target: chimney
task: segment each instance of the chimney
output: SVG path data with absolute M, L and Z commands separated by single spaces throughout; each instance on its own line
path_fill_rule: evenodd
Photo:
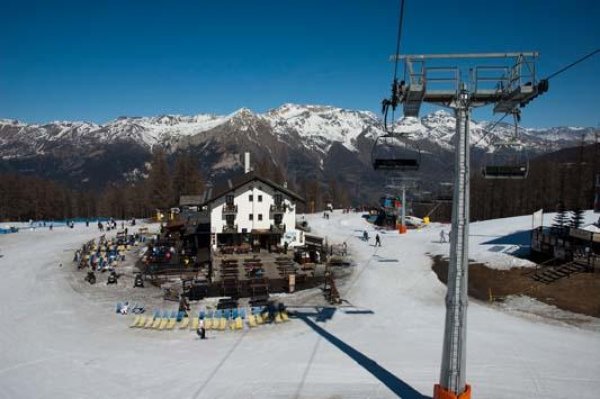
M 250 166 L 250 154 L 249 152 L 245 152 L 244 155 L 244 173 L 246 174 L 250 172 L 251 171 Z
M 283 187 L 287 189 L 288 183 L 287 185 L 287 181 L 284 181 L 283 183 Z

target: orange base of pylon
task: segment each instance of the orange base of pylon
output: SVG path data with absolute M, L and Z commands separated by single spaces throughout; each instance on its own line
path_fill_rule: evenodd
M 402 234 L 406 234 L 407 232 L 407 227 L 403 225 L 399 225 L 398 228 L 399 233 Z
M 471 399 L 471 387 L 467 383 L 465 391 L 461 394 L 457 395 L 455 393 L 448 391 L 443 388 L 437 383 L 434 387 L 434 399 Z

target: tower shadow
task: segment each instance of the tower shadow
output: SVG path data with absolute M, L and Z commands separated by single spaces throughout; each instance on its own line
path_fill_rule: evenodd
M 316 332 L 330 343 L 336 347 L 351 358 L 362 367 L 376 378 L 401 399 L 432 399 L 431 397 L 423 395 L 415 389 L 371 359 L 318 325 L 315 321 L 311 320 L 309 316 L 314 315 L 314 313 L 295 312 L 295 316 L 303 321 Z

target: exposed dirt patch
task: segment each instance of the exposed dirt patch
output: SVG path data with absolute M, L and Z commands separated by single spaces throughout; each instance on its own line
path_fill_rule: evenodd
M 490 268 L 480 263 L 469 263 L 469 270 L 468 295 L 474 298 L 486 301 L 490 300 L 490 289 L 493 300 L 500 300 L 509 295 L 526 295 L 548 304 L 553 305 L 561 309 L 596 317 L 600 317 L 600 273 L 578 273 L 549 284 L 534 281 L 530 276 L 525 274 L 532 270 L 528 268 L 512 268 L 508 270 L 498 270 Z M 441 282 L 447 283 L 448 260 L 438 255 L 433 258 L 432 268 Z

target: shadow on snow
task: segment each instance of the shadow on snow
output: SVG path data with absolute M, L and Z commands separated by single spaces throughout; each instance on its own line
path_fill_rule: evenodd
M 294 313 L 295 317 L 302 320 L 317 333 L 352 359 L 376 378 L 401 399 L 432 399 L 430 397 L 423 395 L 405 382 L 381 366 L 376 362 L 362 353 L 335 336 L 317 324 L 317 322 L 330 320 L 335 312 L 336 308 L 327 307 L 315 312 L 304 312 L 298 311 Z M 369 314 L 373 312 L 356 312 L 356 314 Z M 316 322 L 310 318 L 315 317 Z M 351 314 L 350 312 L 345 312 Z
M 526 257 L 529 255 L 531 242 L 531 230 L 522 230 L 503 236 L 492 239 L 481 243 L 484 245 L 495 245 L 488 250 L 494 252 L 504 252 L 506 248 L 502 246 L 514 246 L 519 247 L 515 250 L 510 251 L 511 255 L 519 257 Z

